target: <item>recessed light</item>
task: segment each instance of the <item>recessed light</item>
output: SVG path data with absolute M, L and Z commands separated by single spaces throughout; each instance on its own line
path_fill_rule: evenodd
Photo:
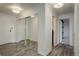
M 20 13 L 20 11 L 16 9 L 15 9 L 11 11 L 15 13 Z
M 64 4 L 62 3 L 57 3 L 53 4 L 53 7 L 56 8 L 60 8 L 64 6 Z
M 20 13 L 22 10 L 22 8 L 18 6 L 14 5 L 10 6 L 10 7 L 12 11 L 12 12 L 16 13 Z

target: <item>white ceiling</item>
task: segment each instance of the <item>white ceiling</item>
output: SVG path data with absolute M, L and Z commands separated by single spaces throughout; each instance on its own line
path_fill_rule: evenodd
M 12 5 L 17 5 L 21 7 L 22 9 L 26 9 L 27 10 L 32 9 L 40 3 L 15 3 L 17 4 L 13 3 L 3 3 L 1 4 L 0 5 L 0 12 L 4 13 L 2 12 L 7 13 L 12 13 L 11 9 L 8 7 Z
M 74 12 L 74 3 L 64 3 L 64 6 L 60 8 L 56 9 L 55 7 L 54 9 L 57 15 L 61 14 Z
M 29 9 L 27 10 L 35 8 L 36 6 L 40 4 L 41 3 L 16 3 L 18 4 L 12 3 L 1 3 L 0 6 L 0 12 L 8 13 L 12 13 L 12 12 L 9 8 L 9 6 L 14 5 L 18 5 L 22 8 L 25 9 Z M 55 11 L 57 15 L 60 14 L 72 12 L 74 12 L 74 4 L 72 3 L 64 3 L 64 6 L 63 7 L 58 9 L 54 8 Z M 52 5 L 52 7 L 53 7 L 53 6 Z

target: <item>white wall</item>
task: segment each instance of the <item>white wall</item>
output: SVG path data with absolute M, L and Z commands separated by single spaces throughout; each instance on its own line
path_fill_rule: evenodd
M 16 39 L 15 32 L 15 23 L 16 17 L 15 16 L 10 14 L 0 13 L 0 45 L 3 44 L 8 43 L 15 42 L 15 37 Z M 11 33 L 10 31 L 11 28 Z
M 74 17 L 75 15 L 74 26 L 74 51 L 76 56 L 79 56 L 79 25 L 78 27 L 79 23 L 79 4 L 75 4 L 75 13 Z
M 38 21 L 37 17 L 33 17 L 35 18 L 31 18 L 29 21 L 29 26 L 28 24 L 29 30 L 29 39 L 31 39 L 33 41 L 38 41 L 38 37 L 37 39 L 38 35 L 38 30 L 37 32 L 38 28 L 37 24 L 38 25 L 37 23 Z
M 25 40 L 25 19 L 17 19 L 16 22 L 16 42 L 18 42 L 22 40 Z
M 69 40 L 69 44 L 72 45 L 74 44 L 73 40 L 73 36 L 74 32 L 73 33 L 74 29 L 73 31 L 74 25 L 73 27 L 74 19 L 74 13 L 69 13 L 65 14 L 62 14 L 57 16 L 58 26 L 58 28 L 59 28 L 59 21 L 61 19 L 69 19 L 70 21 L 69 26 L 70 36 Z M 59 34 L 57 36 L 58 38 L 57 38 L 59 42 L 59 39 Z M 58 30 L 57 33 L 59 33 L 59 30 L 59 29 Z
M 41 4 L 37 6 L 37 10 L 35 11 L 37 11 L 38 23 L 38 53 L 43 55 L 47 55 L 52 49 L 52 8 L 51 10 L 52 7 L 48 4 Z
M 43 55 L 47 55 L 44 53 L 46 52 L 45 49 L 45 4 L 41 4 L 37 6 L 35 11 L 37 12 L 38 22 L 38 53 Z
M 52 6 L 49 4 L 45 4 L 45 50 L 47 53 L 48 54 L 52 49 Z

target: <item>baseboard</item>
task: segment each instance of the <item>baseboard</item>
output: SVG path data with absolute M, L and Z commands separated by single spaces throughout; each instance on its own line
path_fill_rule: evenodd
M 0 45 L 3 45 L 13 43 L 17 43 L 15 42 L 3 42 L 5 43 L 1 43 Z
M 21 41 L 24 41 L 22 40 L 18 41 L 13 42 L 15 41 L 11 42 L 6 42 L 2 44 L 0 44 L 1 45 L 12 44 L 17 43 Z

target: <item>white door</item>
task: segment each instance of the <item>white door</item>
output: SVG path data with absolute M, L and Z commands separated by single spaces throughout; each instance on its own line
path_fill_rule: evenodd
M 23 19 L 19 19 L 21 20 L 17 20 L 16 25 L 16 40 L 18 41 L 25 40 L 25 20 Z

